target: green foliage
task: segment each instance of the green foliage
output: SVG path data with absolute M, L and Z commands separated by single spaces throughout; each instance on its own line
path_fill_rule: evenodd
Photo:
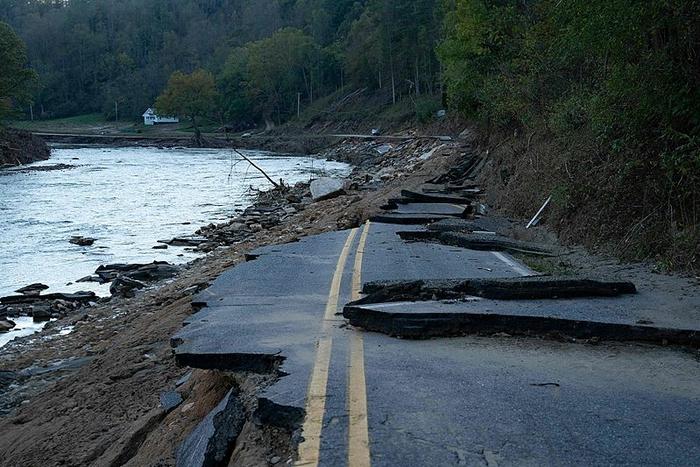
M 477 117 L 494 129 L 523 130 L 520 134 L 547 134 L 569 149 L 567 170 L 579 173 L 605 170 L 606 176 L 596 173 L 597 182 L 588 183 L 587 176 L 569 180 L 570 208 L 573 213 L 583 202 L 601 195 L 600 178 L 606 178 L 618 200 L 627 199 L 621 192 L 628 190 L 639 194 L 634 209 L 642 213 L 652 210 L 668 213 L 663 222 L 684 231 L 698 223 L 700 198 L 700 121 L 700 0 L 608 0 L 604 1 L 576 0 L 445 0 L 445 37 L 438 48 L 451 105 L 465 115 Z M 628 206 L 615 206 L 617 211 L 634 211 Z
M 442 108 L 441 103 L 439 100 L 432 97 L 421 97 L 415 100 L 415 116 L 419 123 L 426 123 L 436 118 L 437 112 Z
M 197 119 L 214 113 L 219 96 L 216 87 L 216 82 L 212 74 L 204 70 L 197 70 L 188 75 L 178 71 L 173 73 L 169 80 L 166 88 L 161 95 L 157 98 L 155 106 L 156 112 L 162 115 L 187 117 L 191 121 L 194 128 L 196 141 L 201 142 L 200 132 Z
M 9 25 L 0 21 L 0 122 L 12 112 L 13 104 L 27 103 L 31 98 L 31 93 L 37 81 L 36 73 L 27 67 L 27 59 L 25 46 Z

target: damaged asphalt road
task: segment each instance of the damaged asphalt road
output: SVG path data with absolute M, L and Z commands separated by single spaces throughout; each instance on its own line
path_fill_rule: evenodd
M 700 383 L 699 362 L 689 353 L 670 348 L 608 342 L 597 346 L 576 346 L 560 341 L 508 337 L 514 334 L 547 335 L 568 318 L 590 324 L 561 327 L 560 334 L 597 341 L 615 336 L 601 331 L 601 323 L 636 326 L 652 331 L 660 326 L 679 328 L 695 344 L 697 316 L 667 314 L 643 291 L 635 295 L 634 285 L 616 281 L 616 293 L 603 293 L 604 297 L 581 297 L 579 292 L 566 294 L 566 283 L 558 283 L 557 294 L 537 300 L 496 300 L 468 295 L 446 303 L 425 295 L 410 303 L 365 304 L 345 308 L 351 327 L 341 314 L 345 305 L 360 298 L 363 284 L 380 281 L 504 280 L 510 282 L 536 274 L 506 253 L 423 241 L 404 241 L 398 232 L 424 232 L 432 218 L 460 218 L 465 210 L 436 207 L 435 199 L 418 199 L 417 203 L 401 204 L 391 216 L 400 216 L 401 221 L 374 222 L 352 229 L 303 238 L 295 243 L 262 248 L 249 254 L 250 261 L 227 271 L 193 301 L 198 310 L 171 340 L 178 363 L 196 368 L 273 374 L 275 380 L 258 393 L 257 423 L 286 428 L 299 443 L 299 465 L 402 465 L 410 458 L 413 465 L 683 464 L 700 458 Z M 203 459 L 207 456 L 190 450 L 210 446 L 217 430 L 200 430 L 188 438 L 189 459 Z M 435 332 L 445 321 L 424 319 L 428 313 L 462 315 L 458 332 Z M 381 325 L 397 323 L 394 313 L 421 314 L 421 322 L 403 321 L 400 333 Z M 518 319 L 525 317 L 531 322 L 548 324 L 547 332 L 520 332 Z M 488 314 L 511 318 L 498 328 L 477 325 Z M 416 341 L 396 339 L 389 335 L 423 338 L 444 335 L 462 337 Z M 645 340 L 665 345 L 667 337 L 660 335 Z M 360 319 L 365 311 L 373 314 L 371 321 Z M 587 329 L 585 337 L 573 331 Z M 491 337 L 469 335 L 484 332 Z

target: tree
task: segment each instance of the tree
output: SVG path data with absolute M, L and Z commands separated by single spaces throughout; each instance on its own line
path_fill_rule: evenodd
M 195 133 L 195 141 L 198 146 L 202 145 L 201 133 L 197 120 L 199 118 L 211 114 L 215 108 L 218 96 L 215 80 L 212 74 L 204 70 L 197 70 L 188 75 L 178 71 L 174 72 L 170 78 L 167 86 L 163 93 L 156 100 L 156 112 L 163 115 L 175 115 L 187 117 L 192 123 Z
M 251 43 L 247 46 L 248 52 L 248 68 L 252 95 L 263 116 L 267 119 L 275 115 L 279 124 L 284 117 L 295 113 L 298 93 L 302 93 L 309 102 L 313 101 L 318 84 L 317 80 L 319 72 L 317 68 L 320 52 L 317 45 L 310 36 L 297 29 L 285 28 L 265 39 Z
M 25 45 L 6 23 L 0 21 L 0 121 L 11 113 L 14 103 L 23 103 L 31 100 L 31 94 L 37 82 L 37 76 L 35 72 L 27 67 L 27 59 Z

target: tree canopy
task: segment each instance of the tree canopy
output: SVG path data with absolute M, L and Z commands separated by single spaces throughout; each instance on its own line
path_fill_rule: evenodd
M 201 134 L 197 119 L 212 114 L 217 103 L 218 95 L 215 79 L 211 73 L 201 69 L 188 74 L 177 71 L 172 74 L 164 91 L 157 99 L 155 105 L 157 113 L 167 116 L 182 116 L 188 118 L 192 123 L 195 133 L 195 140 L 201 145 Z
M 0 21 L 0 121 L 10 114 L 15 103 L 24 103 L 30 100 L 36 83 L 36 73 L 27 67 L 27 56 L 24 44 L 8 24 Z

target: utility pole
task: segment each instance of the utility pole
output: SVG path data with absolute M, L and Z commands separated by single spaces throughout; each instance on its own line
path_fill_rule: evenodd
M 301 98 L 301 94 L 299 91 L 297 94 L 297 116 L 299 119 L 300 115 L 300 108 Z
M 33 106 L 34 105 L 30 103 L 29 105 L 30 113 L 30 117 L 31 121 L 34 121 Z
M 115 122 L 118 122 L 118 103 L 119 102 L 115 101 Z

